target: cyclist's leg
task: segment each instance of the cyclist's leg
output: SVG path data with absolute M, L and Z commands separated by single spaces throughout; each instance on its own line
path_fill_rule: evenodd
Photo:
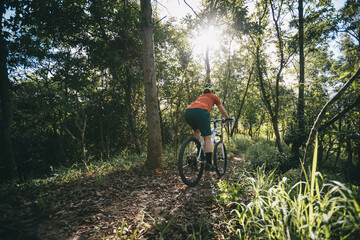
M 203 137 L 205 142 L 204 151 L 205 151 L 206 159 L 206 163 L 205 168 L 206 170 L 215 171 L 215 167 L 212 162 L 212 148 L 211 135 L 208 135 Z
M 212 152 L 212 148 L 211 135 L 206 136 L 202 137 L 204 138 L 204 149 L 205 153 L 210 153 Z
M 204 140 L 204 150 L 206 158 L 206 160 L 205 169 L 208 170 L 214 171 L 215 170 L 215 166 L 212 163 L 212 148 L 211 135 L 211 131 L 209 115 L 207 111 L 205 111 L 201 116 L 199 119 L 198 125 L 202 136 L 203 136 Z
M 200 141 L 201 137 L 201 133 L 199 129 L 198 129 L 194 131 L 193 136 Z
M 194 137 L 200 140 L 200 136 L 202 135 L 205 143 L 204 150 L 206 157 L 208 167 L 207 167 L 209 170 L 215 170 L 215 167 L 212 167 L 212 151 L 211 134 L 210 119 L 208 111 L 203 109 L 187 109 L 184 115 L 187 122 L 192 128 L 194 131 Z M 210 168 L 209 166 L 211 166 L 211 169 Z

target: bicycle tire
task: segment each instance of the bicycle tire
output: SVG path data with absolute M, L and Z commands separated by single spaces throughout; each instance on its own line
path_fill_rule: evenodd
M 192 187 L 196 186 L 200 180 L 203 172 L 204 167 L 204 163 L 197 162 L 197 158 L 198 154 L 201 149 L 201 145 L 198 139 L 194 137 L 189 137 L 191 138 L 186 139 L 182 145 L 179 153 L 178 166 L 179 175 L 184 183 L 189 186 Z M 202 155 L 202 159 L 204 158 Z
M 219 177 L 223 176 L 226 172 L 227 164 L 227 155 L 225 146 L 223 142 L 217 142 L 214 147 L 213 156 L 214 164 L 216 168 L 216 172 Z

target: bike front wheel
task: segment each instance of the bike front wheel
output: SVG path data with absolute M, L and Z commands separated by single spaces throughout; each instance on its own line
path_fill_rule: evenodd
M 190 187 L 194 187 L 199 182 L 203 172 L 204 164 L 202 161 L 203 156 L 200 157 L 201 162 L 197 160 L 200 153 L 201 155 L 201 145 L 198 139 L 194 138 L 195 137 L 190 137 L 182 144 L 179 155 L 178 164 L 178 168 L 179 174 L 183 182 Z
M 217 142 L 214 147 L 213 156 L 214 162 L 215 168 L 216 166 L 216 171 L 219 177 L 223 176 L 225 174 L 227 166 L 227 157 L 226 150 L 225 146 L 223 142 Z

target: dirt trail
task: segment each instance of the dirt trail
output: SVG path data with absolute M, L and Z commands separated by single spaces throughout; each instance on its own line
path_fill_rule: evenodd
M 185 187 L 178 175 L 175 164 L 168 164 L 161 173 L 144 173 L 140 167 L 129 170 L 120 170 L 109 173 L 101 177 L 97 176 L 84 177 L 79 180 L 60 185 L 55 185 L 29 192 L 20 192 L 6 199 L 1 199 L 1 209 L 7 209 L 0 217 L 0 239 L 114 239 L 122 234 L 118 233 L 124 221 L 123 236 L 132 236 L 137 229 L 137 236 L 146 239 L 159 239 L 163 231 L 165 239 L 186 239 L 196 233 L 201 233 L 203 239 L 217 239 L 226 228 L 218 218 L 223 210 L 214 201 L 213 189 L 218 181 L 215 173 L 205 173 L 199 184 L 192 188 Z M 240 158 L 234 157 L 230 162 L 227 173 L 222 179 L 232 178 L 233 167 L 241 167 L 242 163 Z

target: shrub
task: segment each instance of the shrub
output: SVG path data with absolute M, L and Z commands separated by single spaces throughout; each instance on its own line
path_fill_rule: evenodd
M 249 148 L 245 155 L 245 160 L 250 161 L 252 165 L 256 168 L 265 165 L 267 169 L 273 169 L 278 168 L 281 164 L 280 158 L 277 157 L 276 151 L 275 147 L 270 145 L 266 143 L 261 143 L 263 144 L 259 144 L 249 147 Z
M 249 136 L 241 135 L 236 135 L 231 139 L 230 144 L 227 144 L 228 150 L 228 152 L 231 152 L 235 154 L 238 154 L 246 152 L 249 147 L 251 146 L 252 142 L 251 138 Z M 227 139 L 223 140 L 227 143 Z
M 267 170 L 279 169 L 287 161 L 289 154 L 289 149 L 284 146 L 284 152 L 280 153 L 275 146 L 275 143 L 272 141 L 262 139 L 258 139 L 257 144 L 249 147 L 245 154 L 245 160 L 250 161 L 254 168 L 262 167 L 261 166 L 265 165 Z

